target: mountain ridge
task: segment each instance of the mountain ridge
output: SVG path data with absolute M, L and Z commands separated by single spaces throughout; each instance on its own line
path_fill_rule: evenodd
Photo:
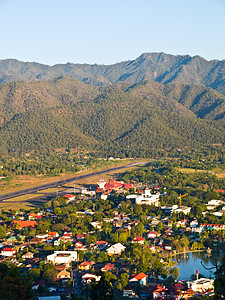
M 174 147 L 196 147 L 219 143 L 225 144 L 225 95 L 203 86 L 195 86 L 180 84 L 164 84 L 157 82 L 146 81 L 134 84 L 123 82 L 119 82 L 108 87 L 95 87 L 67 76 L 63 76 L 47 81 L 25 82 L 13 82 L 0 85 L 0 154 L 28 153 L 35 150 L 44 151 L 50 151 L 58 148 L 73 147 L 81 147 L 89 151 L 96 152 L 100 155 L 127 156 L 147 156 L 154 149 L 166 149 Z M 208 113 L 202 113 L 208 109 Z
M 221 93 L 225 94 L 225 60 L 207 60 L 198 55 L 194 56 L 186 55 L 177 55 L 167 54 L 162 52 L 158 53 L 149 53 L 145 52 L 135 59 L 109 65 L 87 64 L 75 64 L 71 63 L 61 64 L 57 64 L 50 66 L 33 62 L 22 62 L 18 60 L 11 59 L 5 60 L 0 60 L 0 84 L 15 81 L 31 81 L 46 80 L 65 75 L 95 86 L 105 86 L 114 84 L 121 81 L 122 82 L 137 83 L 146 80 L 156 81 L 162 83 L 173 83 L 198 84 L 213 88 Z

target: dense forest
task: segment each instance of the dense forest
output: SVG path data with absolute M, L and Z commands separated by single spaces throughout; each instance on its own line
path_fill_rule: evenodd
M 188 147 L 192 149 L 215 144 L 223 146 L 225 139 L 224 122 L 225 106 L 225 95 L 203 86 L 192 86 L 180 84 L 163 84 L 147 81 L 137 84 L 120 83 L 113 86 L 101 88 L 91 86 L 80 81 L 66 77 L 62 77 L 46 82 L 16 82 L 0 85 L 0 117 L 1 121 L 0 130 L 0 155 L 11 154 L 29 153 L 35 150 L 46 152 L 59 148 L 73 148 L 80 147 L 99 156 L 138 157 L 143 156 L 148 157 L 153 149 L 167 149 Z

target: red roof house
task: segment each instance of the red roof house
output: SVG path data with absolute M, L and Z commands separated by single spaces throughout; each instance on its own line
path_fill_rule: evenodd
M 144 239 L 142 237 L 138 236 L 139 237 L 135 237 L 132 241 L 132 243 L 135 243 L 144 244 Z
M 139 282 L 141 286 L 142 285 L 146 285 L 147 283 L 147 281 L 148 275 L 147 275 L 142 272 L 142 273 L 137 274 L 139 275 L 133 274 L 131 280 L 130 278 L 129 282 Z
M 30 221 L 26 220 L 28 221 L 13 220 L 10 225 L 11 228 L 13 225 L 17 225 L 18 223 L 18 227 L 21 228 L 31 227 L 33 228 L 37 225 L 37 221 Z
M 113 269 L 114 268 L 114 264 L 108 263 L 103 267 L 102 266 L 101 271 L 109 271 Z

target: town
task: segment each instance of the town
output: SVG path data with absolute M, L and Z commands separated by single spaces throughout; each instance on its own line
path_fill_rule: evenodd
M 191 298 L 195 296 L 214 296 L 214 278 L 207 278 L 197 273 L 188 280 L 184 280 L 180 277 L 176 256 L 182 253 L 202 251 L 210 254 L 216 251 L 223 251 L 223 240 L 225 204 L 221 191 L 208 192 L 209 196 L 204 205 L 188 205 L 191 199 L 189 194 L 194 192 L 189 187 L 189 193 L 184 193 L 186 189 L 181 189 L 180 194 L 169 188 L 169 184 L 165 169 L 158 166 L 150 166 L 122 174 L 117 178 L 111 178 L 107 181 L 102 178 L 94 185 L 70 189 L 70 193 L 66 190 L 50 201 L 46 202 L 42 208 L 38 207 L 28 211 L 2 210 L 0 215 L 1 261 L 0 266 L 10 269 L 12 265 L 19 270 L 19 276 L 26 276 L 30 279 L 22 284 L 29 285 L 34 296 L 39 299 L 49 296 L 60 297 L 57 299 L 96 299 L 102 294 L 108 293 L 107 299 L 170 299 Z M 207 173 L 198 175 L 198 183 L 205 175 L 218 183 L 216 178 Z M 192 176 L 192 184 L 195 175 L 186 175 L 186 179 Z M 218 199 L 211 199 L 212 195 Z M 103 281 L 105 285 L 104 290 L 102 286 Z M 169 167 L 168 172 L 173 173 Z

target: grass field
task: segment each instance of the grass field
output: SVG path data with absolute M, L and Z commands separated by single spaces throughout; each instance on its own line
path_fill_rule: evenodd
M 225 171 L 217 168 L 209 171 L 207 170 L 200 170 L 188 168 L 177 168 L 177 170 L 183 173 L 189 174 L 199 172 L 209 172 L 215 175 L 219 178 L 225 178 Z
M 188 168 L 176 168 L 179 172 L 189 174 L 199 172 L 208 172 L 205 170 L 200 170 Z

